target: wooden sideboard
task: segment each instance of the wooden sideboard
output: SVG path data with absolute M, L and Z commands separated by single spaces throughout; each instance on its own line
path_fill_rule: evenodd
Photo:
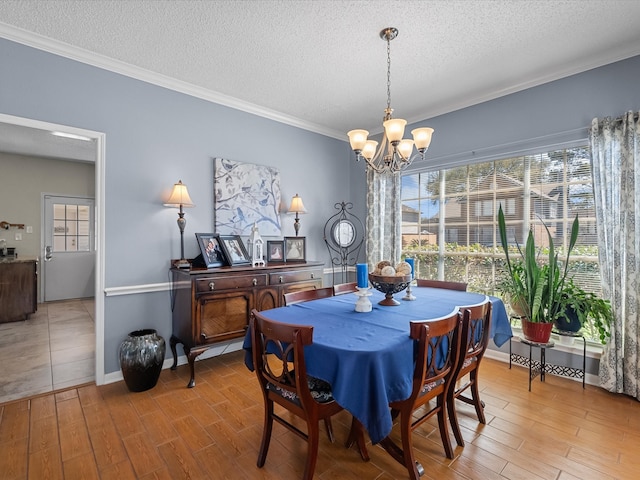
M 251 309 L 266 310 L 283 305 L 282 297 L 284 293 L 300 290 L 319 288 L 323 282 L 323 262 L 307 262 L 305 263 L 275 264 L 262 267 L 253 267 L 249 265 L 203 269 L 171 269 L 172 287 L 172 333 L 170 344 L 174 361 L 171 368 L 175 369 L 177 365 L 176 344 L 182 344 L 189 363 L 191 376 L 188 387 L 195 387 L 195 358 L 218 342 L 243 337 L 248 327 Z
M 35 313 L 37 309 L 37 260 L 28 258 L 21 259 L 8 257 L 2 257 L 0 260 L 0 323 L 26 320 L 30 314 Z

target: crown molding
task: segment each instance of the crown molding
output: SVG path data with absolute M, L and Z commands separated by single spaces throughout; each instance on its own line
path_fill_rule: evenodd
M 139 67 L 78 47 L 0 22 L 0 37 L 12 41 L 73 60 L 178 92 L 210 102 L 228 107 L 264 118 L 340 140 L 344 140 L 344 133 L 291 116 L 217 92 L 213 91 Z

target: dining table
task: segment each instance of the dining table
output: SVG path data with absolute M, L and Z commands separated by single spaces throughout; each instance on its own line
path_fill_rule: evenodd
M 412 301 L 402 301 L 396 306 L 382 306 L 377 303 L 385 297 L 382 293 L 371 289 L 372 311 L 360 313 L 354 309 L 358 297 L 355 292 L 272 309 L 260 312 L 267 318 L 284 323 L 313 326 L 313 343 L 305 348 L 305 361 L 308 374 L 331 383 L 334 399 L 357 419 L 367 431 L 373 444 L 378 443 L 391 433 L 392 421 L 389 402 L 407 399 L 411 392 L 414 367 L 414 341 L 409 337 L 410 321 L 423 321 L 443 317 L 460 307 L 478 304 L 485 300 L 485 294 L 415 286 L 411 291 L 416 299 Z M 490 337 L 499 348 L 513 336 L 505 306 L 501 299 L 489 295 L 492 306 Z M 243 344 L 246 366 L 252 371 L 251 336 L 248 330 Z M 395 296 L 401 298 L 402 292 Z

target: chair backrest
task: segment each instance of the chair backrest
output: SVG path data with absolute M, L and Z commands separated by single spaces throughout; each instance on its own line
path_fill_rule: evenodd
M 254 368 L 263 392 L 273 388 L 288 391 L 298 396 L 303 406 L 314 400 L 308 386 L 303 347 L 313 343 L 313 327 L 282 323 L 268 319 L 254 309 L 251 313 L 250 324 Z
M 461 291 L 466 291 L 468 283 L 461 282 L 445 281 L 426 279 L 417 279 L 416 281 L 418 287 L 426 287 L 447 289 Z
M 477 365 L 483 356 L 489 342 L 492 305 L 489 298 L 485 296 L 485 300 L 482 303 L 471 306 L 461 306 L 462 321 L 461 348 L 462 354 L 460 358 L 460 370 L 466 359 L 475 357 Z
M 333 287 L 326 287 L 322 288 L 319 288 L 307 290 L 302 290 L 283 294 L 284 305 L 286 306 L 294 304 L 322 298 L 330 297 L 334 295 Z
M 349 282 L 351 283 L 347 283 L 337 284 L 333 286 L 333 293 L 334 295 L 338 295 L 355 292 L 357 291 L 357 282 Z
M 450 314 L 438 319 L 418 322 L 413 320 L 410 325 L 410 337 L 418 342 L 418 346 L 413 381 L 412 396 L 417 395 L 425 385 L 440 381 L 448 382 L 457 367 L 460 353 L 460 339 L 462 324 L 462 316 L 457 308 Z

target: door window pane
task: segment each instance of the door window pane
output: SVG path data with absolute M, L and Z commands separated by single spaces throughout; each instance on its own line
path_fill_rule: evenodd
M 89 206 L 72 204 L 53 204 L 53 252 L 60 252 L 91 251 L 91 243 L 90 239 L 91 235 L 91 211 Z

